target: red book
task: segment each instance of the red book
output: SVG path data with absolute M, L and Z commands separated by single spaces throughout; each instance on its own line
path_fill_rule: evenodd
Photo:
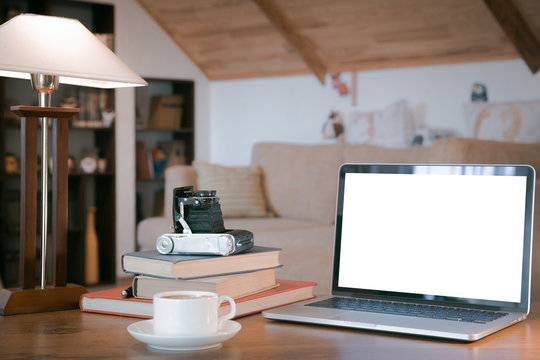
M 237 313 L 235 317 L 239 317 L 255 313 L 272 308 L 315 297 L 313 296 L 313 287 L 318 284 L 311 282 L 276 279 L 276 282 L 280 284 L 275 288 L 240 298 L 235 299 L 237 309 Z M 143 318 L 151 318 L 153 315 L 153 307 L 152 300 L 133 298 L 122 298 L 120 294 L 124 287 L 119 287 L 104 290 L 86 293 L 81 296 L 80 301 L 80 307 L 81 311 Z M 229 310 L 229 304 L 220 306 L 220 314 L 226 314 Z

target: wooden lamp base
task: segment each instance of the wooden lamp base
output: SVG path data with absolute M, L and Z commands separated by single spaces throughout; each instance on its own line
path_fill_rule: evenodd
M 62 310 L 75 309 L 79 307 L 79 300 L 81 295 L 87 292 L 85 288 L 79 285 L 72 284 L 68 284 L 64 287 L 51 287 L 31 289 L 12 288 L 0 290 L 0 315 L 11 315 L 29 313 L 53 311 Z
M 88 291 L 82 286 L 67 283 L 67 247 L 68 171 L 67 167 L 68 155 L 68 119 L 79 112 L 80 109 L 25 106 L 14 106 L 10 109 L 21 117 L 21 203 L 20 222 L 21 226 L 20 243 L 19 276 L 20 288 L 0 289 L 0 315 L 7 315 L 73 309 L 78 308 L 80 296 Z M 40 118 L 51 118 L 53 138 L 52 200 L 52 286 L 43 285 L 39 288 L 35 288 L 36 243 L 37 184 L 37 144 L 36 140 L 38 123 Z M 42 280 L 46 278 L 44 269 L 45 257 L 42 257 Z M 46 254 L 47 249 L 45 245 L 42 251 Z M 44 119 L 43 123 L 48 124 Z

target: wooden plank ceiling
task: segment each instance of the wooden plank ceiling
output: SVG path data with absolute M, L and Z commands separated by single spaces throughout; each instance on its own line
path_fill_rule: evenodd
M 540 0 L 534 0 L 140 0 L 136 0 L 207 76 L 211 80 L 215 80 L 313 73 L 323 82 L 325 75 L 329 73 L 400 67 L 523 58 L 533 73 L 540 69 Z

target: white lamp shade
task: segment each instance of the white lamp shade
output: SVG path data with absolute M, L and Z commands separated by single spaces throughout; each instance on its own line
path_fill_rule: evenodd
M 0 26 L 0 76 L 29 79 L 31 74 L 58 75 L 60 83 L 101 88 L 111 88 L 141 86 L 148 85 L 145 81 L 125 64 L 122 60 L 77 20 L 66 18 L 28 14 L 21 14 L 6 22 Z

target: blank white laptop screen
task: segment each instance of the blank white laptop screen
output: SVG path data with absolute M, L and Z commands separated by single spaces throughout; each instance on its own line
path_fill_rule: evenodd
M 526 176 L 491 176 L 481 175 L 459 176 L 433 173 L 437 168 L 430 167 L 432 173 L 398 174 L 351 173 L 345 174 L 338 282 L 338 287 L 374 290 L 520 303 L 521 295 L 526 189 Z M 485 172 L 491 168 L 481 168 Z

